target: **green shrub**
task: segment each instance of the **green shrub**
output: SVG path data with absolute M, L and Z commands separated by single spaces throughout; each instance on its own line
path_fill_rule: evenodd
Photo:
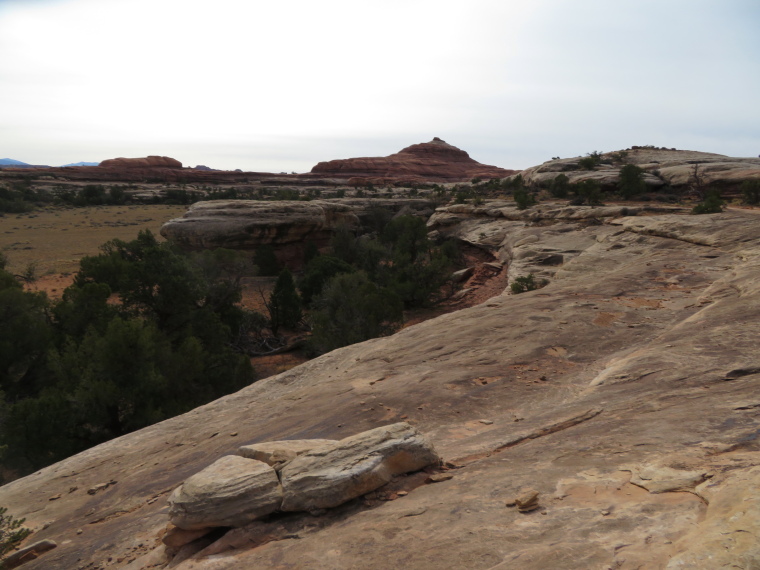
M 596 180 L 591 179 L 575 183 L 571 186 L 574 196 L 570 203 L 573 205 L 581 205 L 585 204 L 592 205 L 602 205 L 602 197 L 601 184 Z
M 750 205 L 756 205 L 760 203 L 760 178 L 755 180 L 747 180 L 742 183 L 740 187 L 743 197 L 744 203 Z
M 704 214 L 719 213 L 723 211 L 726 203 L 720 196 L 720 192 L 716 189 L 708 189 L 706 192 L 705 198 L 692 209 L 691 213 L 697 215 Z
M 403 305 L 401 299 L 391 291 L 374 283 L 362 272 L 337 275 L 327 284 L 322 293 L 314 302 L 314 309 L 311 314 L 313 334 L 311 341 L 314 349 L 321 353 L 394 332 L 401 325 L 403 318 Z
M 330 255 L 321 255 L 314 258 L 306 264 L 301 278 L 298 283 L 298 287 L 301 293 L 302 300 L 305 305 L 309 305 L 315 297 L 319 295 L 328 281 L 337 275 L 343 273 L 351 273 L 356 270 L 352 265 L 341 259 Z
M 642 193 L 646 190 L 646 185 L 643 179 L 643 170 L 637 166 L 632 164 L 627 164 L 620 169 L 618 189 L 620 194 L 623 199 L 630 199 Z
M 569 178 L 564 174 L 560 174 L 551 180 L 549 187 L 549 191 L 551 195 L 557 198 L 567 198 L 569 194 L 570 190 Z
M 592 170 L 602 162 L 602 153 L 598 151 L 593 151 L 587 154 L 587 156 L 579 160 L 578 164 L 580 168 L 587 170 Z
M 532 273 L 526 276 L 517 277 L 510 287 L 513 294 L 517 294 L 542 288 L 548 285 L 548 280 L 544 279 L 536 280 Z
M 32 533 L 30 529 L 22 527 L 26 519 L 16 519 L 11 515 L 7 515 L 7 508 L 0 506 L 0 558 L 8 553 L 19 543 Z M 0 561 L 0 569 L 4 566 Z
M 302 317 L 301 306 L 301 300 L 296 290 L 296 286 L 291 273 L 286 267 L 279 275 L 274 288 L 266 304 L 269 315 L 269 327 L 273 335 L 277 337 L 280 327 L 291 329 L 298 325 Z
M 513 193 L 513 197 L 519 210 L 523 210 L 536 204 L 537 202 L 536 197 L 523 186 L 514 189 Z

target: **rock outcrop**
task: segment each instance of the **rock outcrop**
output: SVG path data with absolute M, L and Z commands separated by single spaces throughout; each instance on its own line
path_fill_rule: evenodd
M 325 440 L 303 440 L 283 441 L 241 447 L 238 456 L 225 456 L 188 479 L 169 496 L 169 522 L 175 527 L 184 531 L 194 531 L 214 527 L 241 527 L 276 511 L 313 511 L 335 507 L 386 485 L 396 476 L 415 471 L 441 462 L 432 445 L 413 427 L 404 421 L 376 428 L 339 441 Z M 162 541 L 169 546 L 190 542 L 187 536 L 172 529 L 170 536 Z
M 352 179 L 353 185 L 378 184 L 385 184 L 398 179 L 411 181 L 465 182 L 477 177 L 484 179 L 502 178 L 516 172 L 507 169 L 481 164 L 471 158 L 468 153 L 436 137 L 431 142 L 415 144 L 387 157 L 369 157 L 327 161 L 319 163 L 310 170 L 313 175 L 329 176 L 339 178 Z
M 184 217 L 171 220 L 161 228 L 161 235 L 184 248 L 197 249 L 222 247 L 232 249 L 254 250 L 262 245 L 272 245 L 279 260 L 290 267 L 296 267 L 301 264 L 305 242 L 310 241 L 319 247 L 327 246 L 335 230 L 340 226 L 356 229 L 369 221 L 373 207 L 379 206 L 391 211 L 425 215 L 432 213 L 432 203 L 426 199 L 369 199 L 354 198 L 346 199 L 299 201 L 277 201 L 271 202 L 244 200 L 199 202 L 192 205 Z
M 618 185 L 620 168 L 626 164 L 633 164 L 644 170 L 643 181 L 651 189 L 657 189 L 667 185 L 676 190 L 683 190 L 696 184 L 717 186 L 734 191 L 743 181 L 760 179 L 760 158 L 736 158 L 712 153 L 660 148 L 634 147 L 624 151 L 616 151 L 602 154 L 600 164 L 590 170 L 581 167 L 581 157 L 562 159 L 555 159 L 519 172 L 527 183 L 547 187 L 556 176 L 564 174 L 572 184 L 586 180 L 597 180 L 604 188 L 613 189 Z M 696 175 L 699 180 L 695 180 L 695 166 Z
M 101 162 L 98 167 L 101 168 L 127 169 L 132 169 L 137 168 L 141 169 L 152 168 L 182 168 L 182 163 L 175 159 L 163 156 L 149 156 L 142 158 L 122 158 L 108 159 Z
M 295 458 L 283 468 L 281 474 L 284 493 L 282 511 L 307 511 L 335 507 L 347 501 L 365 494 L 386 484 L 395 476 L 421 469 L 441 461 L 433 447 L 416 429 L 404 422 L 381 427 L 349 437 L 335 443 L 317 447 Z
M 296 512 L 255 521 L 220 536 L 212 533 L 184 546 L 176 570 L 235 570 L 284 567 L 329 570 L 337 568 L 475 569 L 686 568 L 758 567 L 760 459 L 760 357 L 760 220 L 756 210 L 731 209 L 721 214 L 688 217 L 682 210 L 626 212 L 608 209 L 535 207 L 522 213 L 504 203 L 485 203 L 482 209 L 440 212 L 447 219 L 435 228 L 490 248 L 517 275 L 542 267 L 549 284 L 540 290 L 514 295 L 507 291 L 482 304 L 405 328 L 394 335 L 342 348 L 177 417 L 107 442 L 0 488 L 0 503 L 35 532 L 27 541 L 55 540 L 59 546 L 25 565 L 29 570 L 56 568 L 162 568 L 170 562 L 160 537 L 167 525 L 166 499 L 171 491 L 218 458 L 234 453 L 242 445 L 291 439 L 340 439 L 403 420 L 423 432 L 451 469 L 439 475 L 402 474 L 385 487 L 317 516 Z M 119 482 L 91 496 L 86 490 L 111 479 Z M 504 505 L 519 498 L 524 512 Z
M 282 500 L 282 488 L 276 473 L 272 467 L 263 462 L 233 455 L 221 458 L 208 467 L 188 479 L 172 493 L 169 499 L 170 506 L 169 517 L 170 522 L 181 529 L 189 530 L 225 526 L 242 526 L 256 519 L 271 513 L 279 508 Z

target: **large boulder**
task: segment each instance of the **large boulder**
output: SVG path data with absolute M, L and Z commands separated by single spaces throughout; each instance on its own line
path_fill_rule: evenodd
M 485 179 L 506 177 L 516 171 L 479 163 L 470 157 L 468 153 L 436 137 L 432 141 L 409 146 L 394 154 L 384 157 L 368 157 L 333 160 L 319 163 L 313 167 L 311 173 L 320 175 L 351 179 L 359 186 L 365 179 L 369 181 L 380 180 L 386 182 L 397 179 L 404 179 L 447 182 L 464 182 L 476 177 Z
M 279 509 L 282 496 L 282 489 L 276 473 L 272 467 L 262 462 L 238 456 L 224 456 L 206 468 L 189 478 L 173 492 L 169 499 L 169 518 L 171 523 L 180 528 L 189 530 L 221 526 L 239 527 Z
M 321 446 L 299 456 L 286 465 L 281 474 L 283 489 L 282 511 L 307 511 L 334 507 L 374 490 L 389 482 L 394 476 L 422 469 L 440 461 L 433 445 L 408 423 L 402 422 L 377 428 L 348 437 L 334 444 Z
M 337 440 L 319 439 L 310 439 L 306 440 L 290 440 L 258 443 L 249 445 L 241 446 L 238 451 L 238 455 L 247 458 L 263 462 L 276 468 L 286 462 L 298 456 L 315 448 L 325 445 L 331 445 L 337 443 Z

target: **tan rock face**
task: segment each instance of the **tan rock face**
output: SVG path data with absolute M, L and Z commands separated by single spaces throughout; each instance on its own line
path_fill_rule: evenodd
M 318 439 L 310 440 L 292 440 L 268 442 L 241 446 L 238 451 L 238 455 L 247 458 L 263 462 L 273 467 L 279 465 L 315 448 L 325 445 L 337 444 L 336 440 Z
M 564 174 L 573 183 L 591 179 L 599 181 L 606 188 L 614 188 L 618 185 L 620 168 L 625 164 L 635 164 L 644 170 L 644 182 L 651 188 L 659 188 L 666 184 L 678 190 L 688 187 L 693 182 L 694 164 L 698 164 L 698 174 L 702 179 L 704 184 L 716 184 L 727 189 L 735 189 L 745 180 L 760 180 L 760 158 L 738 158 L 709 153 L 693 151 L 639 148 L 628 151 L 623 161 L 614 160 L 612 164 L 603 164 L 592 170 L 581 169 L 578 163 L 579 158 L 552 160 L 519 172 L 528 183 L 546 186 L 559 174 Z M 618 151 L 602 155 L 606 159 L 612 160 Z
M 485 179 L 502 178 L 516 171 L 481 164 L 469 157 L 468 153 L 451 145 L 436 137 L 431 142 L 412 145 L 395 154 L 385 157 L 355 158 L 322 162 L 313 167 L 312 174 L 345 178 L 354 178 L 353 183 L 357 185 L 365 182 L 382 183 L 397 179 L 402 179 L 450 182 L 464 182 L 476 177 Z
M 184 216 L 167 222 L 160 230 L 161 235 L 183 247 L 191 249 L 218 248 L 253 250 L 263 245 L 272 245 L 280 261 L 292 268 L 301 266 L 305 241 L 310 241 L 319 247 L 327 246 L 337 227 L 359 228 L 369 217 L 373 207 L 379 206 L 396 213 L 402 211 L 414 214 L 432 214 L 431 201 L 424 199 L 340 199 L 336 200 L 290 201 L 275 201 L 271 202 L 247 200 L 219 201 L 210 201 L 193 204 Z
M 593 209 L 570 208 L 557 215 L 531 218 L 544 204 L 522 217 L 508 204 L 486 203 L 482 208 L 447 212 L 445 231 L 488 246 L 517 275 L 541 267 L 550 285 L 537 291 L 497 296 L 480 305 L 408 327 L 397 334 L 337 350 L 183 415 L 113 440 L 0 488 L 0 504 L 35 531 L 28 543 L 50 538 L 60 545 L 23 566 L 31 570 L 89 567 L 146 569 L 160 559 L 168 493 L 216 459 L 236 452 L 242 442 L 313 438 L 338 439 L 401 420 L 417 427 L 454 468 L 424 484 L 428 474 L 400 476 L 391 481 L 396 499 L 368 504 L 358 499 L 316 516 L 293 513 L 241 527 L 178 565 L 179 570 L 239 570 L 286 567 L 326 570 L 348 568 L 572 570 L 606 568 L 622 569 L 754 567 L 758 566 L 760 435 L 760 357 L 760 218 L 756 212 L 731 209 L 720 215 L 694 216 L 651 210 L 632 217 L 593 214 L 598 224 L 583 218 Z M 537 491 L 540 508 L 526 513 L 504 506 L 526 489 Z M 686 489 L 656 492 L 632 483 L 633 474 Z M 86 490 L 111 479 L 119 482 L 92 496 Z M 543 255 L 563 255 L 560 265 L 540 265 Z
M 361 433 L 332 444 L 319 447 L 298 456 L 285 466 L 281 474 L 284 493 L 282 511 L 296 511 L 332 508 L 376 489 L 389 482 L 393 476 L 418 470 L 441 461 L 432 445 L 415 429 L 404 421 Z
M 275 511 L 280 505 L 282 491 L 277 475 L 272 467 L 262 462 L 237 456 L 225 456 L 191 477 L 173 492 L 169 499 L 169 522 L 182 529 L 191 530 L 219 526 L 241 526 L 258 518 Z

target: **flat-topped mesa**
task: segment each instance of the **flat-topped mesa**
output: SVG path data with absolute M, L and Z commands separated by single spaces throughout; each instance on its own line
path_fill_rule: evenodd
M 464 182 L 476 177 L 483 178 L 503 178 L 517 171 L 482 164 L 471 158 L 468 153 L 436 137 L 430 142 L 411 145 L 392 155 L 385 157 L 368 157 L 333 160 L 319 163 L 311 170 L 311 174 L 328 175 L 342 178 L 393 179 L 407 179 L 423 181 L 450 182 Z
M 128 168 L 170 168 L 181 169 L 183 166 L 181 162 L 172 158 L 164 156 L 150 156 L 141 158 L 117 158 L 105 160 L 100 163 L 98 168 L 117 168 L 121 169 Z

